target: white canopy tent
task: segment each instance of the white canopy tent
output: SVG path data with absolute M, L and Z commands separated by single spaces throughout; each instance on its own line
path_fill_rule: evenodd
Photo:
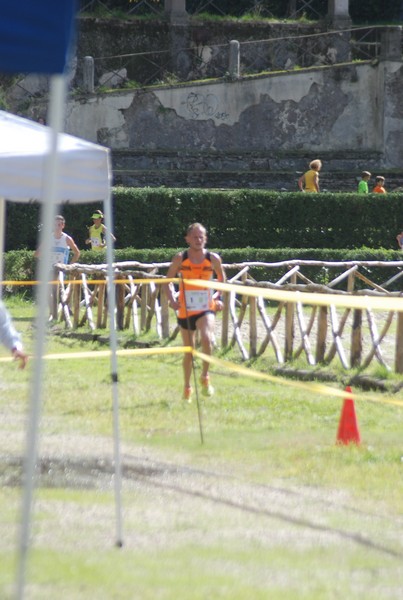
M 108 149 L 57 131 L 54 127 L 47 127 L 0 110 L 0 249 L 4 251 L 5 217 L 5 201 L 27 202 L 34 200 L 41 202 L 44 226 L 41 235 L 41 244 L 43 251 L 42 263 L 46 263 L 46 253 L 50 254 L 51 230 L 57 205 L 65 202 L 86 203 L 94 201 L 103 202 L 106 228 L 113 232 L 111 201 L 111 177 L 110 154 Z M 19 598 L 23 595 L 26 556 L 29 545 L 30 518 L 37 451 L 42 389 L 43 353 L 45 342 L 45 329 L 48 308 L 47 303 L 49 263 L 40 273 L 37 314 L 37 337 L 33 359 L 32 380 L 30 388 L 30 412 L 28 420 L 27 445 L 25 460 L 22 526 L 20 549 Z M 114 450 L 116 513 L 117 520 L 116 543 L 121 546 L 121 475 L 117 379 L 117 344 L 115 324 L 115 300 L 113 276 L 113 243 L 111 239 L 107 246 L 108 274 L 108 294 L 110 319 L 111 371 L 114 426 Z M 0 275 L 3 282 L 3 260 L 0 260 Z M 52 186 L 48 180 L 54 180 Z
M 45 158 L 50 149 L 49 128 L 36 122 L 19 117 L 0 110 L 0 125 L 1 129 L 0 144 L 0 178 L 2 195 L 15 201 L 41 198 L 43 187 L 43 170 Z M 111 172 L 108 149 L 66 134 L 61 134 L 59 143 L 60 161 L 59 183 L 60 193 L 64 201 L 87 202 L 108 199 L 110 191 Z
M 25 202 L 43 199 L 45 164 L 51 147 L 51 133 L 50 128 L 0 110 L 0 248 L 4 251 L 5 217 L 5 199 Z M 85 203 L 96 201 L 108 202 L 110 197 L 111 177 L 110 158 L 108 149 L 66 134 L 61 134 L 58 147 L 60 163 L 58 183 L 61 202 L 68 201 Z M 0 271 L 1 280 L 3 280 L 3 265 L 1 260 Z

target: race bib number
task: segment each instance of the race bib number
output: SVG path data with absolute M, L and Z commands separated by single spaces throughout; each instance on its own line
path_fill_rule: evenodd
M 191 290 L 189 291 L 185 291 L 186 308 L 190 311 L 202 311 L 209 310 L 209 290 Z

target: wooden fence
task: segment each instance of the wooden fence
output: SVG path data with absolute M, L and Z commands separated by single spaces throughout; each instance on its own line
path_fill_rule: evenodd
M 281 365 L 301 357 L 310 365 L 327 364 L 338 360 L 345 369 L 356 367 L 364 370 L 375 360 L 386 369 L 403 374 L 403 312 L 391 311 L 374 312 L 370 309 L 338 309 L 334 306 L 311 306 L 303 303 L 303 292 L 327 294 L 399 297 L 403 273 L 403 261 L 385 262 L 366 261 L 336 262 L 294 260 L 280 263 L 268 263 L 256 262 L 224 265 L 229 281 L 245 286 L 245 293 L 225 292 L 223 296 L 224 306 L 221 317 L 217 319 L 217 338 L 222 348 L 237 348 L 244 360 L 265 354 Z M 161 340 L 175 337 L 178 333 L 175 315 L 169 308 L 163 286 L 168 284 L 164 275 L 170 263 L 145 264 L 134 262 L 114 264 L 116 292 L 116 323 L 119 330 L 131 329 L 136 337 L 153 329 Z M 79 265 L 59 265 L 59 294 L 53 317 L 64 321 L 68 328 L 88 327 L 93 331 L 107 327 L 106 265 Z M 247 288 L 251 286 L 301 292 L 298 302 L 273 302 L 247 295 Z M 304 267 L 343 271 L 325 285 L 315 283 L 302 273 Z M 256 281 L 251 274 L 255 268 L 267 272 L 283 269 L 285 273 L 276 281 Z M 380 266 L 385 272 L 386 281 L 380 285 L 373 282 L 362 271 Z M 367 288 L 361 290 L 356 287 L 358 281 Z

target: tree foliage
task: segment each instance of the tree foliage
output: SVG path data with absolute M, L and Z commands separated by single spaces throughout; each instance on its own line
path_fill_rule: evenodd
M 259 16 L 279 18 L 283 19 L 289 17 L 292 3 L 290 0 L 223 0 L 209 3 L 205 0 L 186 0 L 186 8 L 189 14 L 196 14 L 201 10 L 206 13 L 239 17 L 249 14 Z M 350 0 L 349 5 L 350 15 L 354 23 L 382 23 L 401 20 L 403 16 L 403 0 L 365 0 Z M 164 0 L 149 0 L 145 6 L 140 0 L 103 0 L 103 5 L 120 11 L 129 10 L 135 15 L 134 9 L 136 4 L 141 6 L 142 13 L 147 12 L 153 13 L 152 5 L 163 11 L 164 6 Z M 295 0 L 299 17 L 303 16 L 314 19 L 326 16 L 328 9 L 328 0 L 313 0 L 309 3 Z

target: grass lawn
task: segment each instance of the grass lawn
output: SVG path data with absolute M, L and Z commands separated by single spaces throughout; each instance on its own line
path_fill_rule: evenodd
M 95 357 L 99 344 L 49 336 L 48 352 L 73 352 L 94 349 L 94 358 L 46 362 L 41 427 L 41 470 L 32 519 L 33 538 L 28 563 L 26 597 L 36 599 L 191 599 L 302 598 L 306 599 L 351 598 L 400 598 L 403 594 L 403 443 L 403 407 L 368 401 L 369 395 L 361 392 L 355 403 L 362 444 L 339 447 L 335 444 L 342 399 L 254 379 L 213 366 L 212 375 L 216 393 L 211 399 L 200 399 L 204 441 L 201 445 L 196 403 L 184 404 L 181 399 L 182 379 L 180 355 L 119 358 L 119 394 L 123 473 L 122 503 L 124 548 L 114 548 L 116 520 L 114 495 L 111 391 L 108 359 Z M 0 598 L 12 598 L 18 543 L 21 495 L 21 461 L 24 451 L 30 372 L 19 372 L 13 363 L 0 363 L 1 464 L 0 477 Z M 8 304 L 29 350 L 32 346 L 32 305 L 17 302 Z M 403 391 L 393 397 L 402 401 Z

